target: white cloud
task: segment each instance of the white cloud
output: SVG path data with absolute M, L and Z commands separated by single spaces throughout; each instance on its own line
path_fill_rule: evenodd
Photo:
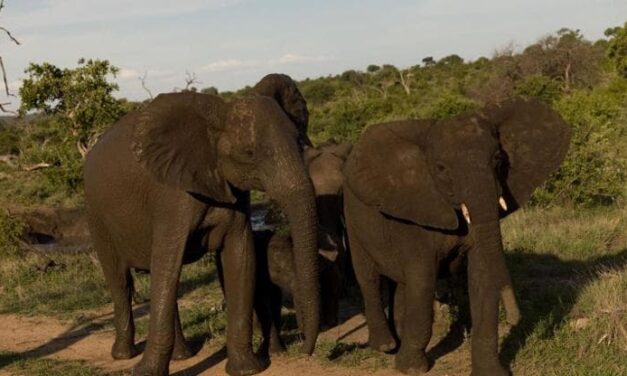
M 309 56 L 299 55 L 291 53 L 287 53 L 279 58 L 276 62 L 280 64 L 299 64 L 308 63 L 321 62 L 333 60 L 333 58 L 326 56 Z
M 117 76 L 121 79 L 131 79 L 138 78 L 140 77 L 140 73 L 136 70 L 127 68 L 121 68 Z
M 230 59 L 226 60 L 222 60 L 210 63 L 201 67 L 201 70 L 207 72 L 218 72 L 239 70 L 243 69 L 252 68 L 262 65 L 262 63 L 252 60 L 248 61 L 244 61 L 236 59 Z
M 264 68 L 268 68 L 281 65 L 296 64 L 306 64 L 333 60 L 333 58 L 326 56 L 309 56 L 299 55 L 291 53 L 287 53 L 279 58 L 267 60 L 267 61 L 250 60 L 230 59 L 222 60 L 210 63 L 201 67 L 201 71 L 210 73 L 217 72 L 251 70 Z

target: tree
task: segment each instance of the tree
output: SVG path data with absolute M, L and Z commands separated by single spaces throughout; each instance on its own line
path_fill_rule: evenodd
M 610 37 L 607 52 L 608 57 L 613 63 L 618 74 L 623 78 L 627 78 L 627 21 L 623 27 L 616 27 L 606 30 L 605 35 Z
M 91 60 L 79 59 L 77 68 L 72 69 L 68 68 L 62 69 L 46 62 L 39 64 L 31 63 L 25 71 L 28 76 L 24 81 L 19 93 L 22 100 L 18 113 L 21 117 L 30 111 L 38 111 L 56 116 L 61 123 L 69 130 L 69 140 L 73 141 L 83 157 L 106 127 L 121 117 L 124 111 L 122 103 L 113 97 L 113 92 L 118 90 L 118 85 L 107 80 L 109 75 L 115 76 L 119 69 L 113 66 L 106 60 Z
M 538 74 L 562 81 L 564 92 L 568 92 L 576 85 L 590 87 L 597 81 L 600 69 L 599 58 L 601 52 L 589 41 L 584 39 L 579 30 L 562 28 L 556 34 L 545 37 L 538 42 L 526 48 L 520 57 L 520 66 L 524 76 Z
M 377 65 L 372 64 L 367 67 L 367 72 L 372 73 L 374 73 L 380 70 L 381 68 L 381 67 Z
M 5 68 L 2 56 L 0 56 L 0 73 L 2 77 L 3 82 L 6 96 L 13 96 L 10 92 L 7 77 Z M 20 45 L 20 42 L 11 34 L 9 30 L 4 27 L 0 26 L 0 31 L 4 32 L 8 37 L 11 41 L 17 45 Z M 9 105 L 11 103 L 8 102 L 4 103 L 0 103 L 0 112 L 9 112 L 11 111 L 6 110 L 5 106 Z M 0 0 L 0 14 L 4 6 L 4 0 Z
M 429 56 L 422 59 L 422 63 L 423 63 L 425 67 L 427 67 L 435 65 L 436 63 L 433 57 L 431 56 Z

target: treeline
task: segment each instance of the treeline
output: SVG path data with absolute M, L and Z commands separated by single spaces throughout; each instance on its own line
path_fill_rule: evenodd
M 577 30 L 563 29 L 518 52 L 507 47 L 489 58 L 466 61 L 454 54 L 437 60 L 427 56 L 417 65 L 403 69 L 390 65 L 370 65 L 363 70 L 350 70 L 338 75 L 300 81 L 299 86 L 308 102 L 311 113 L 309 131 L 314 143 L 330 139 L 355 141 L 366 125 L 384 121 L 409 118 L 447 118 L 514 96 L 537 97 L 552 105 L 573 126 L 573 138 L 568 157 L 559 172 L 535 194 L 534 203 L 543 205 L 591 206 L 621 204 L 626 191 L 627 109 L 627 22 L 624 26 L 607 29 L 604 39 L 589 41 Z M 118 70 L 107 61 L 81 60 L 77 68 L 61 69 L 48 63 L 32 64 L 26 71 L 28 77 L 20 90 L 22 115 L 35 111 L 41 115 L 29 120 L 21 120 L 0 129 L 0 193 L 6 201 L 63 203 L 67 201 L 80 203 L 82 190 L 81 169 L 84 154 L 107 126 L 129 111 L 143 104 L 113 99 L 118 86 L 107 79 Z M 222 93 L 211 87 L 199 90 L 227 98 L 246 94 L 250 88 Z

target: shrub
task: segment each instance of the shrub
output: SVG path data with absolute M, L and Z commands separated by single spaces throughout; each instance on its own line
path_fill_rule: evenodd
M 550 104 L 558 100 L 562 93 L 561 83 L 549 77 L 537 74 L 533 74 L 515 83 L 514 92 L 517 95 L 525 97 L 534 97 Z
M 451 93 L 443 93 L 432 105 L 428 111 L 428 118 L 439 119 L 446 119 L 463 113 L 470 112 L 477 109 L 477 104 L 473 101 L 459 94 Z
M 534 196 L 534 202 L 544 204 L 553 203 L 570 203 L 583 206 L 606 205 L 617 202 L 622 196 L 625 185 L 625 168 L 624 141 L 622 147 L 620 140 L 624 139 L 627 120 L 623 97 L 612 94 L 605 90 L 592 91 L 578 91 L 557 101 L 555 107 L 562 116 L 572 127 L 572 138 L 570 148 L 561 168 Z

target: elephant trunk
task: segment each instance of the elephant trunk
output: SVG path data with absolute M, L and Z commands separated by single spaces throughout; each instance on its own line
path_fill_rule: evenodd
M 297 320 L 305 338 L 302 349 L 303 353 L 312 354 L 314 349 L 320 326 L 320 298 L 318 268 L 317 221 L 314 191 L 310 180 L 303 167 L 293 163 L 293 167 L 285 169 L 275 169 L 282 172 L 282 176 L 275 176 L 272 183 L 267 185 L 269 195 L 278 202 L 288 219 L 291 230 L 296 278 L 296 289 L 293 294 L 297 313 Z
M 501 234 L 498 209 L 500 202 L 495 186 L 494 190 L 482 188 L 482 192 L 477 192 L 470 197 L 475 197 L 475 200 L 468 202 L 468 206 L 462 208 L 466 218 L 471 221 L 470 226 L 470 234 L 474 242 L 474 246 L 468 258 L 474 261 L 469 263 L 469 277 L 472 272 L 480 279 L 481 286 L 490 289 L 495 292 L 503 303 L 506 314 L 506 320 L 511 325 L 516 325 L 520 319 L 520 312 L 513 291 L 511 279 L 505 260 Z

